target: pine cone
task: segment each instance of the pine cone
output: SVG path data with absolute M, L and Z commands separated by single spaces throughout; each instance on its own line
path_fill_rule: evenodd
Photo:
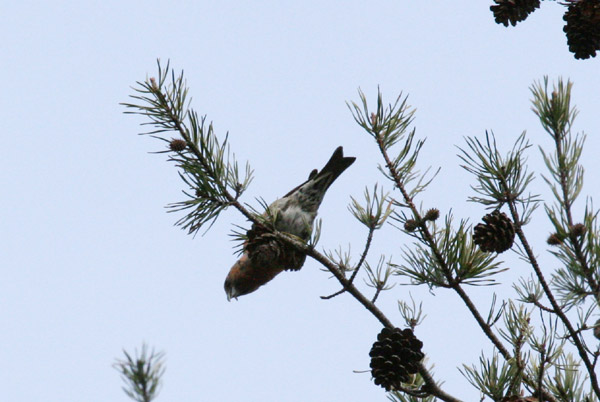
M 519 22 L 523 21 L 536 9 L 540 7 L 540 0 L 494 0 L 495 5 L 490 6 L 490 9 L 493 13 L 496 23 L 508 26 L 510 22 L 513 27 Z
M 507 215 L 496 210 L 490 214 L 485 215 L 483 218 L 484 223 L 477 224 L 474 229 L 473 240 L 479 246 L 482 251 L 489 252 L 494 252 L 501 253 L 511 248 L 514 240 L 515 234 L 514 227 L 510 219 Z
M 564 241 L 564 237 L 557 233 L 553 233 L 548 237 L 547 242 L 548 245 L 555 246 L 562 244 Z
M 404 225 L 404 229 L 408 232 L 412 233 L 413 232 L 419 228 L 419 224 L 417 220 L 413 219 L 407 219 Z
M 576 59 L 585 59 L 596 56 L 596 51 L 600 50 L 600 0 L 567 0 L 568 8 L 562 19 L 567 23 L 562 30 L 566 33 L 569 49 L 574 55 Z
M 587 229 L 585 225 L 580 223 L 573 225 L 570 228 L 570 232 L 571 236 L 577 237 L 581 237 L 586 233 Z
M 419 366 L 419 362 L 425 357 L 421 350 L 423 343 L 414 336 L 412 330 L 408 329 L 401 330 L 398 328 L 390 329 L 384 327 L 377 337 L 377 341 L 373 345 L 370 351 L 371 363 L 370 362 L 371 371 L 375 384 L 384 388 L 388 391 L 399 388 L 401 382 L 410 382 L 410 376 L 418 372 Z
M 439 210 L 435 208 L 432 208 L 428 210 L 423 218 L 426 221 L 434 221 L 438 219 L 440 215 L 440 211 Z
M 169 147 L 172 151 L 179 152 L 180 152 L 186 149 L 187 145 L 186 141 L 179 139 L 172 139 L 169 145 Z

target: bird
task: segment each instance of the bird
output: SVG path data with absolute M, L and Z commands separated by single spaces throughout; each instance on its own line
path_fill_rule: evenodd
M 224 286 L 228 302 L 234 298 L 254 292 L 261 286 L 267 283 L 284 270 L 299 270 L 303 265 L 306 258 L 305 254 L 280 240 L 268 229 L 262 225 L 254 223 L 247 232 L 242 255 L 232 266 L 225 280 Z M 262 216 L 270 216 L 274 224 L 273 229 L 293 235 L 305 241 L 309 240 L 317 212 L 326 192 L 334 181 L 355 161 L 356 157 L 344 157 L 343 152 L 343 147 L 339 146 L 333 153 L 329 160 L 321 170 L 313 169 L 309 175 L 308 179 L 271 204 Z

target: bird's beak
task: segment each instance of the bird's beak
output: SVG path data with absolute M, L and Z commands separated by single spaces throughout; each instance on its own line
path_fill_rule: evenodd
M 231 301 L 232 299 L 236 299 L 237 301 L 238 294 L 234 286 L 226 289 L 226 293 L 227 301 Z

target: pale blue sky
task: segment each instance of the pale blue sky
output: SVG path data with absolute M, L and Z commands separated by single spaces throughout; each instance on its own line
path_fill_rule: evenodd
M 161 401 L 384 401 L 385 393 L 371 382 L 369 374 L 352 373 L 369 367 L 368 351 L 381 325 L 346 294 L 326 302 L 318 298 L 339 288 L 312 260 L 299 273 L 285 273 L 255 293 L 228 304 L 223 289 L 224 277 L 235 259 L 229 235 L 233 224 L 246 224 L 233 209 L 223 215 L 208 234 L 194 238 L 172 225 L 178 216 L 165 213 L 164 205 L 181 200 L 182 183 L 163 155 L 150 155 L 163 144 L 137 135 L 141 119 L 124 115 L 119 102 L 126 101 L 134 82 L 155 74 L 157 57 L 186 72 L 195 110 L 208 116 L 221 136 L 228 130 L 233 151 L 255 169 L 255 179 L 244 200 L 255 205 L 254 196 L 271 201 L 301 182 L 314 167 L 321 167 L 336 146 L 344 145 L 346 154 L 358 157 L 356 163 L 332 186 L 319 213 L 324 225 L 320 246 L 331 249 L 350 244 L 356 259 L 367 234 L 345 209 L 351 195 L 358 198 L 366 186 L 380 180 L 376 147 L 354 122 L 344 102 L 356 99 L 359 86 L 373 99 L 378 84 L 389 102 L 403 90 L 416 110 L 417 135 L 428 139 L 419 165 L 444 168 L 420 203 L 478 221 L 484 209 L 466 202 L 472 180 L 459 166 L 455 144 L 463 145 L 462 136 L 480 135 L 493 128 L 504 150 L 526 128 L 533 143 L 550 144 L 530 110 L 528 86 L 545 75 L 570 77 L 575 83 L 573 97 L 581 112 L 575 128 L 590 133 L 583 161 L 587 168 L 585 194 L 596 195 L 599 183 L 595 152 L 600 145 L 598 60 L 576 61 L 567 49 L 562 28 L 562 6 L 548 1 L 524 23 L 510 29 L 494 24 L 487 1 L 420 2 L 410 1 L 173 1 L 104 1 L 12 2 L 1 10 L 3 156 L 0 162 L 0 181 L 4 190 L 0 208 L 2 272 L 0 287 L 0 347 L 2 401 L 127 401 L 117 372 L 110 366 L 123 348 L 131 350 L 145 342 L 168 354 Z M 449 291 L 431 295 L 423 288 L 397 287 L 381 296 L 379 305 L 397 325 L 403 325 L 395 306 L 398 298 L 423 300 L 428 317 L 416 332 L 447 391 L 472 402 L 478 395 L 455 369 L 463 362 L 476 362 L 482 349 L 491 350 L 465 309 Z M 382 252 L 401 263 L 400 247 L 410 240 L 389 226 L 375 237 L 372 264 Z M 536 225 L 528 229 L 539 254 L 549 230 L 540 208 Z M 491 288 L 473 290 L 482 311 L 490 302 Z M 501 277 L 508 282 L 524 271 L 513 256 L 506 255 L 514 269 Z M 530 159 L 537 168 L 541 159 L 534 147 Z M 536 180 L 535 190 L 547 194 L 541 180 Z M 507 284 L 503 294 L 514 295 Z

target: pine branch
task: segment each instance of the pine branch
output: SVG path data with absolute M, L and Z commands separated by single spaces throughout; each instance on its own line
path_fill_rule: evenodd
M 465 168 L 476 175 L 479 185 L 473 188 L 482 196 L 471 200 L 499 209 L 504 205 L 508 205 L 514 226 L 515 232 L 523 248 L 526 260 L 530 263 L 539 282 L 554 311 L 564 324 L 582 359 L 590 376 L 591 383 L 594 390 L 598 393 L 598 383 L 591 363 L 581 340 L 574 331 L 573 327 L 561 307 L 557 302 L 540 268 L 536 258 L 526 238 L 522 228 L 529 220 L 531 214 L 537 203 L 537 196 L 526 195 L 525 191 L 532 178 L 532 174 L 527 173 L 525 166 L 525 157 L 523 151 L 529 147 L 522 134 L 517 141 L 514 148 L 506 157 L 502 157 L 498 151 L 494 137 L 486 134 L 487 142 L 483 144 L 476 140 L 468 139 L 467 143 L 476 156 L 470 156 L 463 150 L 462 160 L 466 162 Z M 565 122 L 558 122 L 549 118 L 541 120 L 544 127 L 550 130 L 555 129 L 563 129 L 571 123 Z M 563 110 L 559 113 L 555 111 L 561 119 L 570 115 Z M 520 205 L 524 216 L 517 210 Z M 579 191 L 571 191 L 572 195 Z
M 143 82 L 138 82 L 137 95 L 131 96 L 139 103 L 124 103 L 129 113 L 140 114 L 148 118 L 156 130 L 146 133 L 156 138 L 169 143 L 169 152 L 176 153 L 171 158 L 183 172 L 179 176 L 195 191 L 194 195 L 188 194 L 191 199 L 175 205 L 178 210 L 190 208 L 196 208 L 178 222 L 193 234 L 206 223 L 213 222 L 227 207 L 233 207 L 251 222 L 264 227 L 277 239 L 311 257 L 325 267 L 338 281 L 344 290 L 350 294 L 386 328 L 395 328 L 391 322 L 375 304 L 361 293 L 353 283 L 354 276 L 349 280 L 343 273 L 342 268 L 295 236 L 275 230 L 272 226 L 264 225 L 264 218 L 250 211 L 239 202 L 240 197 L 251 181 L 251 171 L 247 166 L 245 179 L 240 181 L 236 163 L 229 160 L 227 140 L 220 144 L 213 130 L 212 124 L 205 128 L 205 117 L 199 118 L 196 112 L 188 108 L 187 95 L 188 91 L 182 73 L 177 77 L 169 68 L 169 64 L 163 69 L 158 61 L 158 79 L 151 78 Z M 419 372 L 424 380 L 427 392 L 444 401 L 451 402 L 459 402 L 459 400 L 444 392 L 435 382 L 425 367 L 420 362 Z M 389 212 L 382 210 L 383 197 L 374 196 L 379 212 L 371 214 L 374 204 L 370 204 L 367 224 L 374 229 L 382 225 Z M 171 141 L 160 135 L 166 132 L 177 132 L 186 144 Z M 166 80 L 170 75 L 171 81 L 167 85 Z M 366 259 L 368 246 L 363 253 Z
M 596 297 L 596 301 L 600 306 L 600 283 L 594 276 L 594 271 L 591 267 L 583 249 L 583 239 L 587 232 L 592 233 L 594 228 L 590 221 L 590 227 L 574 223 L 572 208 L 583 186 L 583 167 L 578 163 L 585 143 L 585 135 L 572 137 L 571 130 L 574 120 L 578 113 L 576 108 L 570 106 L 572 84 L 569 80 L 565 85 L 560 78 L 551 96 L 548 96 L 548 78 L 544 77 L 543 85 L 540 81 L 532 86 L 531 91 L 534 97 L 532 101 L 534 113 L 539 117 L 543 127 L 553 140 L 556 154 L 551 158 L 540 148 L 546 164 L 554 180 L 544 178 L 551 188 L 561 210 L 564 220 L 566 234 L 565 238 L 571 245 L 573 256 L 572 260 L 578 264 L 591 292 Z M 551 219 L 557 227 L 559 222 L 551 212 Z M 547 210 L 552 211 L 548 206 Z
M 466 278 L 455 275 L 428 226 L 427 221 L 415 205 L 413 197 L 425 188 L 430 181 L 423 184 L 423 178 L 419 179 L 413 190 L 408 190 L 407 183 L 415 180 L 418 176 L 415 167 L 419 151 L 423 143 L 419 141 L 411 153 L 414 134 L 414 130 L 407 134 L 407 129 L 413 117 L 413 111 L 410 111 L 405 98 L 400 104 L 398 99 L 395 104 L 384 110 L 381 93 L 378 94 L 377 111 L 370 114 L 364 94 L 360 92 L 362 107 L 354 103 L 351 110 L 357 123 L 373 137 L 385 162 L 385 168 L 384 175 L 391 180 L 402 195 L 402 202 L 396 204 L 408 208 L 412 216 L 410 220 L 405 220 L 405 229 L 409 232 L 418 232 L 414 236 L 425 244 L 431 251 L 431 258 L 442 273 L 445 282 L 423 273 L 422 277 L 423 283 L 428 283 L 432 286 L 438 286 L 451 288 L 459 295 L 484 333 L 501 353 L 506 361 L 510 361 L 514 358 L 494 333 L 489 325 L 483 318 L 460 284 Z M 522 194 L 532 179 L 531 175 L 513 177 L 513 188 L 518 188 L 517 192 L 510 192 L 510 198 L 514 199 Z M 390 147 L 404 140 L 404 144 L 398 156 L 393 160 L 388 153 Z M 537 379 L 525 375 L 524 381 L 533 386 L 537 383 Z M 554 397 L 544 390 L 540 390 L 546 399 L 550 401 L 556 401 Z M 489 276 L 494 274 L 495 265 L 488 265 Z M 502 202 L 506 202 L 507 193 L 502 192 Z M 515 169 L 519 166 L 508 165 L 505 169 Z M 519 156 L 522 152 L 519 148 L 515 151 Z M 493 182 L 489 181 L 485 184 L 490 187 Z M 527 201 L 532 202 L 533 197 L 529 197 Z
M 281 232 L 274 232 L 274 235 L 288 244 L 305 253 L 325 267 L 339 282 L 346 291 L 350 294 L 385 327 L 391 329 L 396 328 L 392 323 L 378 307 L 370 300 L 363 295 L 341 272 L 338 266 L 325 256 L 314 249 L 307 246 L 295 238 Z M 434 379 L 425 367 L 421 363 L 419 367 L 419 373 L 425 381 L 428 392 L 443 401 L 450 402 L 460 402 L 460 400 L 446 393 L 436 384 Z
M 137 350 L 133 358 L 128 352 L 124 350 L 125 360 L 119 360 L 113 365 L 115 369 L 121 373 L 121 376 L 126 385 L 123 388 L 124 392 L 133 400 L 137 402 L 151 402 L 156 398 L 160 389 L 163 374 L 165 370 L 164 363 L 164 353 L 152 351 L 148 353 L 147 347 L 144 343 L 139 354 Z
M 158 79 L 150 78 L 143 82 L 137 82 L 138 86 L 134 88 L 136 94 L 131 96 L 137 103 L 123 103 L 129 114 L 139 114 L 149 119 L 144 125 L 154 126 L 154 130 L 144 133 L 165 142 L 169 142 L 170 161 L 174 161 L 181 171 L 179 175 L 190 188 L 191 193 L 185 192 L 187 200 L 170 205 L 172 211 L 193 210 L 175 223 L 193 234 L 206 224 L 212 225 L 222 211 L 233 205 L 247 188 L 252 180 L 252 170 L 246 165 L 245 177 L 241 177 L 237 163 L 230 155 L 227 139 L 221 144 L 215 134 L 212 124 L 206 125 L 206 117 L 199 117 L 194 110 L 189 108 L 188 89 L 182 73 L 177 77 L 168 64 L 163 68 L 158 60 Z M 165 133 L 176 132 L 181 139 L 167 139 Z
M 194 234 L 202 227 L 210 227 L 224 210 L 232 207 L 278 242 L 314 259 L 336 278 L 342 289 L 324 299 L 347 292 L 386 328 L 400 332 L 375 304 L 381 292 L 394 286 L 387 284 L 391 274 L 405 275 L 414 283 L 454 290 L 504 361 L 500 367 L 495 355 L 491 361 L 481 357 L 481 374 L 474 368 L 465 368 L 464 375 L 485 394 L 495 399 L 514 397 L 522 385 L 541 400 L 555 402 L 569 396 L 584 396 L 579 378 L 556 363 L 563 359 L 569 370 L 577 364 L 562 352 L 562 343 L 554 345 L 555 329 L 550 322 L 551 336 L 543 322 L 544 335 L 539 339 L 532 335 L 527 311 L 505 302 L 494 320 L 492 308 L 486 321 L 466 292 L 464 285 L 487 285 L 496 283 L 494 276 L 503 271 L 496 254 L 487 252 L 479 241 L 470 235 L 471 226 L 464 220 L 454 229 L 450 213 L 441 229 L 436 224 L 440 211 L 432 207 L 424 213 L 415 203 L 416 197 L 425 190 L 435 175 L 421 174 L 415 168 L 424 141 L 415 139 L 415 130 L 408 131 L 415 113 L 401 96 L 386 109 L 379 91 L 376 111 L 370 114 L 364 94 L 360 92 L 361 104 L 348 104 L 355 120 L 375 141 L 384 162 L 379 168 L 401 194 L 397 201 L 375 188 L 373 192 L 365 191 L 366 205 L 362 205 L 352 198 L 351 213 L 369 229 L 358 263 L 351 266 L 349 254 L 338 261 L 330 254 L 322 254 L 315 250 L 319 229 L 308 242 L 290 234 L 278 231 L 261 212 L 242 204 L 241 197 L 252 180 L 252 170 L 246 165 L 245 175 L 240 172 L 226 140 L 219 142 L 212 125 L 190 108 L 183 73 L 177 76 L 159 63 L 158 79 L 151 78 L 139 84 L 133 99 L 138 103 L 126 103 L 129 112 L 144 115 L 155 130 L 145 133 L 168 144 L 166 152 L 180 170 L 179 175 L 188 188 L 186 200 L 170 205 L 172 211 L 187 211 L 177 224 Z M 578 163 L 585 137 L 570 138 L 570 128 L 577 111 L 569 108 L 571 83 L 547 97 L 547 87 L 534 87 L 534 107 L 544 127 L 554 138 L 555 155 L 542 154 L 551 174 L 545 181 L 550 185 L 559 207 L 545 209 L 557 231 L 547 241 L 558 248 L 554 253 L 567 267 L 555 277 L 555 284 L 570 306 L 591 295 L 600 304 L 600 278 L 592 267 L 597 265 L 595 254 L 600 248 L 596 215 L 586 208 L 584 223 L 574 223 L 573 204 L 582 189 L 582 170 Z M 534 175 L 527 172 L 524 152 L 530 146 L 523 133 L 505 157 L 498 152 L 494 136 L 486 133 L 486 142 L 467 138 L 468 152 L 462 150 L 463 167 L 477 177 L 476 195 L 469 200 L 485 205 L 503 217 L 510 230 L 510 247 L 515 234 L 519 240 L 521 256 L 532 266 L 537 283 L 522 282 L 522 288 L 516 287 L 522 302 L 533 304 L 542 317 L 558 317 L 584 364 L 594 395 L 600 396 L 595 368 L 599 354 L 588 350 L 582 335 L 593 309 L 580 314 L 581 325 L 576 329 L 565 314 L 568 304 L 559 304 L 542 272 L 523 230 L 540 200 L 527 192 Z M 125 391 L 142 402 L 149 402 L 155 395 L 163 369 L 161 354 L 148 356 L 144 345 L 141 357 L 132 358 L 125 351 L 126 359 L 115 364 L 131 387 Z M 399 266 L 382 256 L 375 268 L 367 260 L 376 230 L 380 229 L 388 217 L 402 225 L 398 228 L 416 240 L 416 248 L 405 252 L 407 265 Z M 437 385 L 428 369 L 419 361 L 412 372 L 415 382 L 392 386 L 394 396 L 406 401 L 434 397 L 444 401 L 459 401 Z M 356 285 L 355 280 L 363 266 L 367 285 L 376 289 L 370 300 Z M 421 312 L 398 304 L 411 329 L 417 325 Z M 536 352 L 539 362 L 529 361 L 526 345 Z M 504 314 L 506 330 L 492 328 Z M 498 210 L 508 207 L 512 221 Z M 550 308 L 540 302 L 543 295 L 549 300 Z M 177 139 L 168 139 L 165 133 L 176 133 Z M 512 346 L 512 353 L 505 345 L 498 334 Z M 552 383 L 550 369 L 558 370 Z M 392 157 L 391 147 L 400 148 Z M 235 236 L 244 241 L 244 235 L 240 233 Z
M 408 191 L 405 183 L 414 179 L 416 175 L 413 170 L 422 142 L 417 143 L 417 148 L 410 153 L 414 131 L 409 134 L 404 146 L 398 157 L 392 162 L 387 150 L 402 139 L 413 117 L 413 112 L 409 111 L 405 99 L 398 105 L 400 97 L 393 106 L 384 111 L 381 93 L 378 94 L 377 113 L 369 114 L 365 96 L 360 92 L 363 108 L 362 111 L 357 104 L 353 104 L 353 114 L 356 121 L 374 138 L 383 157 L 386 169 L 385 175 L 390 178 L 402 195 L 404 204 L 409 208 L 425 243 L 431 248 L 433 256 L 441 268 L 449 286 L 455 290 L 463 300 L 480 325 L 483 331 L 497 348 L 503 351 L 507 360 L 511 358 L 510 354 L 484 321 L 471 301 L 452 275 L 425 222 L 412 198 L 412 194 L 418 190 Z M 370 115 L 370 120 L 365 117 Z

